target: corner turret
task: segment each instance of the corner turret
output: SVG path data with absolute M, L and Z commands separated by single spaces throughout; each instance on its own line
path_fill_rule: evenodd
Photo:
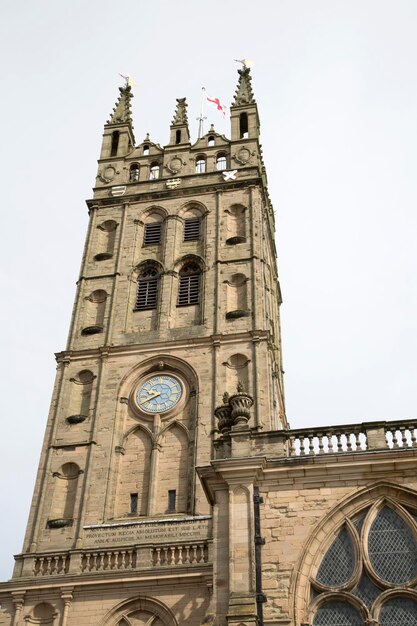
M 125 85 L 119 88 L 120 93 L 109 119 L 104 126 L 104 131 L 100 159 L 104 159 L 123 156 L 130 152 L 134 148 L 135 140 L 133 130 L 131 108 L 131 101 L 133 94 L 128 79 Z
M 253 93 L 251 82 L 250 68 L 243 64 L 243 68 L 238 70 L 239 75 L 239 79 L 233 102 L 230 109 L 231 117 L 231 137 L 232 141 L 243 139 L 253 139 L 259 137 L 260 124 L 256 102 Z
M 175 145 L 186 144 L 190 142 L 190 136 L 188 122 L 186 98 L 177 98 L 177 105 L 173 119 L 170 128 L 170 137 L 169 146 Z

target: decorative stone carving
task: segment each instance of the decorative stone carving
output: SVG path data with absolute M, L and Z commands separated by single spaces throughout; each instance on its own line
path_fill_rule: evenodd
M 248 422 L 250 418 L 250 409 L 254 402 L 253 398 L 244 390 L 242 383 L 238 383 L 237 388 L 237 393 L 230 397 L 229 401 L 232 411 L 231 413 L 234 426 L 245 426 Z
M 169 162 L 166 166 L 169 171 L 174 174 L 178 173 L 181 170 L 184 163 L 183 162 L 179 157 L 175 156 Z
M 181 179 L 177 178 L 173 179 L 170 179 L 166 181 L 166 187 L 168 187 L 170 189 L 174 189 L 180 185 L 181 183 Z

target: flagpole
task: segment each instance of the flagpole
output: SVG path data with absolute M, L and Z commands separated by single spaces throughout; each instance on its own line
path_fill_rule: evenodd
M 204 121 L 207 117 L 204 117 L 204 106 L 206 98 L 205 87 L 202 87 L 202 98 L 201 103 L 200 116 L 196 119 L 199 121 L 198 132 L 198 139 L 202 138 L 203 132 L 203 127 Z

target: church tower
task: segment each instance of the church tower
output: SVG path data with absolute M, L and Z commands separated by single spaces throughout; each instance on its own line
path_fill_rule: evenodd
M 57 354 L 57 374 L 23 551 L 17 557 L 12 581 L 2 588 L 3 623 L 17 626 L 24 623 L 69 626 L 119 626 L 199 624 L 212 613 L 212 588 L 224 575 L 213 570 L 213 512 L 195 468 L 209 465 L 219 441 L 227 441 L 231 433 L 277 431 L 286 428 L 282 373 L 279 307 L 281 301 L 276 262 L 274 215 L 268 193 L 259 135 L 259 115 L 251 84 L 250 69 L 242 67 L 231 110 L 231 140 L 216 132 L 213 125 L 207 133 L 191 144 L 185 97 L 178 99 L 169 132 L 169 143 L 162 147 L 148 136 L 136 146 L 132 125 L 130 84 L 124 85 L 104 130 L 93 199 L 87 201 L 90 219 L 66 350 Z

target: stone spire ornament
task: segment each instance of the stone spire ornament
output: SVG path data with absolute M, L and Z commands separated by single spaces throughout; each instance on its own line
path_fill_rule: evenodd
M 120 94 L 109 120 L 108 120 L 107 124 L 121 124 L 125 123 L 132 124 L 131 100 L 133 96 L 131 85 L 127 80 L 126 83 L 123 87 L 119 87 Z
M 250 68 L 243 63 L 243 68 L 238 70 L 239 76 L 239 80 L 235 94 L 235 97 L 232 106 L 237 106 L 251 104 L 255 103 L 251 82 Z
M 177 98 L 177 104 L 173 120 L 172 121 L 172 125 L 188 125 L 188 121 L 187 110 L 188 105 L 185 98 Z

